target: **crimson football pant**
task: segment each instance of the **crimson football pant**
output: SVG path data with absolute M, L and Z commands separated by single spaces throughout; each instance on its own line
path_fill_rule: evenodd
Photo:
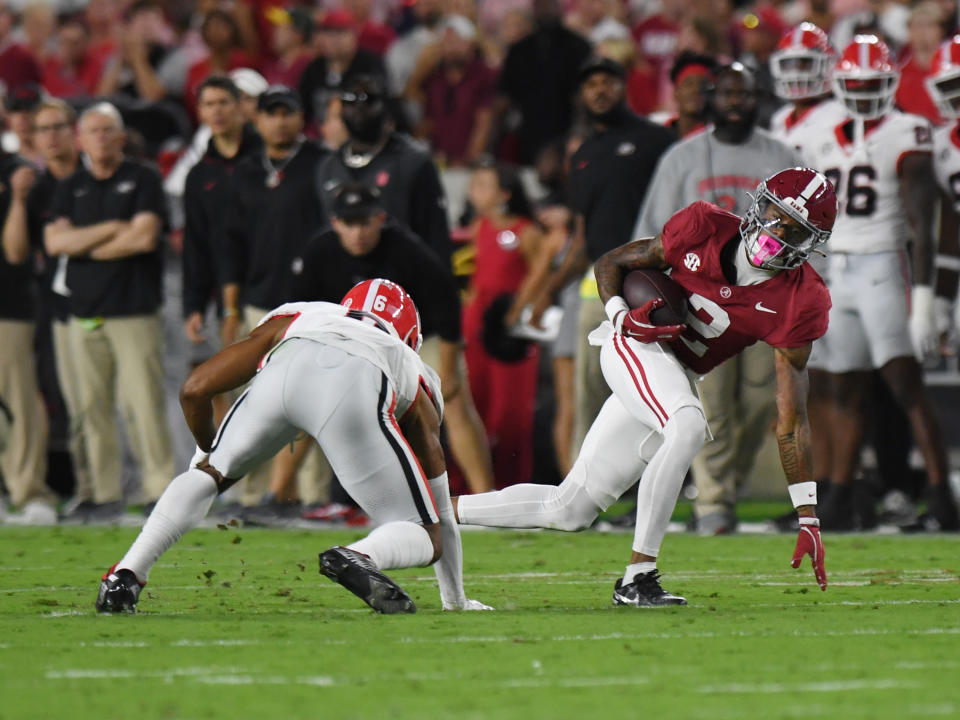
M 639 479 L 637 517 L 633 550 L 656 557 L 689 465 L 705 440 L 706 426 L 701 405 L 683 368 L 671 353 L 657 345 L 645 345 L 613 333 L 602 343 L 601 363 L 605 379 L 613 391 L 588 432 L 572 470 L 559 486 L 525 484 L 490 493 L 459 497 L 458 512 L 461 523 L 507 527 L 542 527 L 563 530 L 578 530 L 589 526 L 600 510 L 606 509 Z

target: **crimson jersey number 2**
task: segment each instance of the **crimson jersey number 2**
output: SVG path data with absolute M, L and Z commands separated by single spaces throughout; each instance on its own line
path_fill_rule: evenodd
M 701 357 L 708 351 L 708 346 L 699 340 L 686 336 L 691 329 L 702 338 L 708 340 L 718 337 L 730 327 L 730 315 L 718 304 L 694 292 L 688 298 L 689 309 L 686 318 L 687 329 L 679 338 L 696 356 Z M 697 310 L 709 316 L 709 322 L 705 322 L 694 314 Z
M 837 196 L 844 199 L 841 212 L 845 212 L 848 216 L 859 217 L 871 216 L 875 211 L 877 204 L 877 193 L 874 186 L 877 176 L 877 172 L 872 166 L 864 165 L 858 165 L 850 168 L 844 193 L 843 173 L 840 169 L 834 168 L 826 170 L 824 174 L 834 186 Z

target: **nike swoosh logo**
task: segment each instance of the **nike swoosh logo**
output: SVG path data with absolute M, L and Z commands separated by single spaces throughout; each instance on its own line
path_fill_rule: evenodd
M 754 308 L 758 311 L 774 314 L 778 313 L 777 311 L 764 307 L 761 302 L 757 302 Z

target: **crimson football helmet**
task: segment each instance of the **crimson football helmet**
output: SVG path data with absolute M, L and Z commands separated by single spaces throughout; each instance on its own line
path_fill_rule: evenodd
M 787 270 L 799 267 L 817 247 L 823 245 L 829 238 L 838 212 L 835 188 L 824 175 L 812 169 L 797 167 L 781 171 L 761 182 L 757 189 L 752 205 L 741 222 L 740 231 L 745 243 L 749 260 L 754 266 L 772 270 Z
M 357 284 L 345 295 L 340 304 L 357 312 L 372 316 L 385 322 L 386 330 L 400 339 L 415 351 L 419 351 L 422 341 L 420 317 L 414 302 L 407 292 L 398 284 L 386 279 L 370 279 Z M 385 324 L 378 322 L 380 326 Z
M 841 99 L 852 116 L 864 120 L 870 120 L 882 117 L 892 109 L 900 77 L 900 73 L 886 44 L 874 35 L 857 35 L 846 48 L 834 70 L 833 81 L 836 94 Z
M 770 58 L 770 68 L 774 81 L 776 95 L 784 100 L 793 101 L 814 98 L 830 94 L 832 87 L 832 70 L 837 61 L 837 55 L 826 34 L 821 28 L 811 22 L 802 22 L 784 35 Z
M 943 42 L 934 57 L 931 68 L 931 74 L 924 80 L 931 98 L 936 102 L 940 114 L 945 118 L 957 119 L 960 115 L 960 35 L 956 35 L 950 39 Z

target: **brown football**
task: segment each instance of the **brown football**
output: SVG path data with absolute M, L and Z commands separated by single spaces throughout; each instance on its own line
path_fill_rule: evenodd
M 661 271 L 640 269 L 629 272 L 623 280 L 622 295 L 631 309 L 639 308 L 654 298 L 663 298 L 664 305 L 654 310 L 649 319 L 656 325 L 666 325 L 685 324 L 688 308 L 685 289 Z

